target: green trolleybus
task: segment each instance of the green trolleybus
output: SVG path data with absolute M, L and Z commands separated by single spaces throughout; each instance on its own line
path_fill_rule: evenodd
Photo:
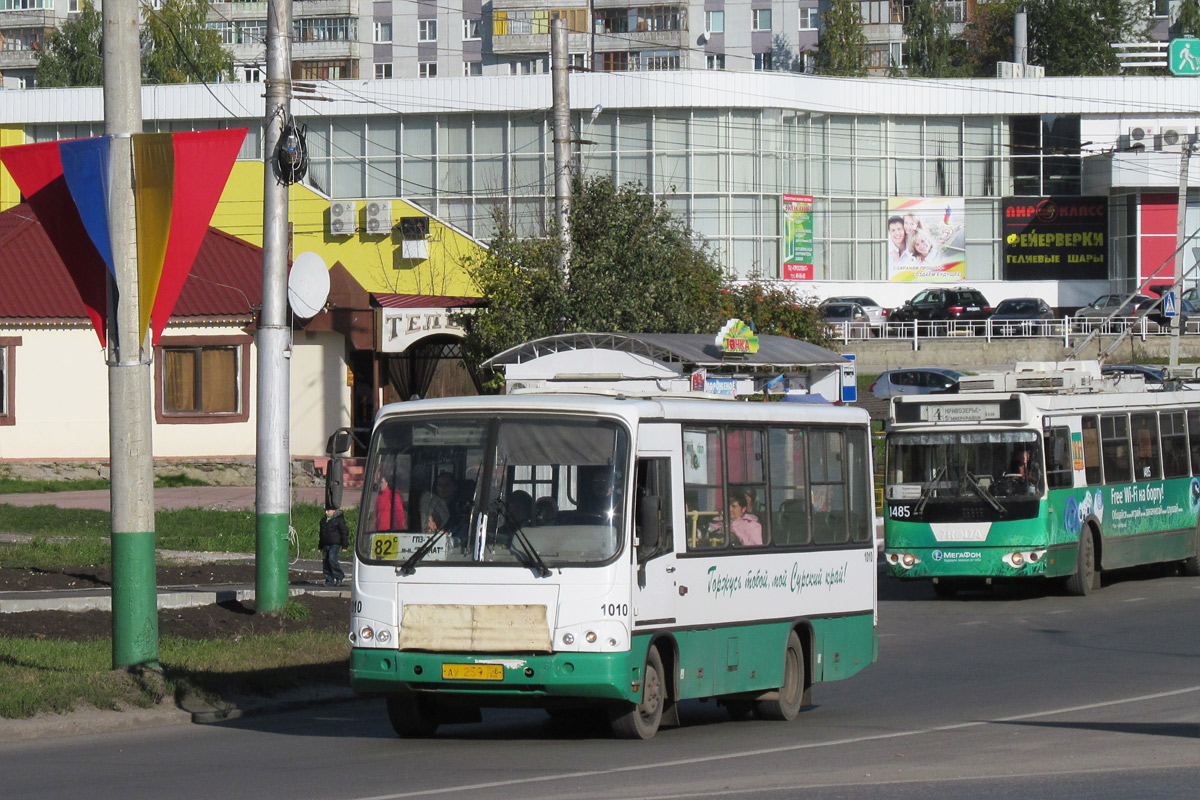
M 906 580 L 931 579 L 938 596 L 949 596 L 963 588 L 1003 579 L 1064 579 L 1070 594 L 1085 595 L 1099 585 L 1099 571 L 1150 563 L 1179 561 L 1187 575 L 1200 575 L 1197 553 L 1200 548 L 1200 389 L 1148 390 L 1140 379 L 1103 379 L 1095 362 L 1074 364 L 1018 364 L 1018 371 L 963 378 L 959 394 L 895 398 L 889 411 L 885 476 L 885 555 L 890 575 Z
M 849 677 L 876 659 L 876 563 L 869 419 L 862 410 L 791 402 L 758 403 L 676 396 L 630 397 L 573 392 L 420 400 L 382 408 L 371 437 L 356 550 L 352 602 L 351 686 L 360 694 L 384 698 L 392 725 L 400 736 L 429 736 L 441 724 L 477 720 L 483 707 L 535 706 L 553 715 L 591 709 L 606 715 L 616 736 L 648 739 L 661 725 L 678 723 L 677 702 L 692 698 L 717 698 L 733 715 L 788 720 L 797 716 L 814 683 Z

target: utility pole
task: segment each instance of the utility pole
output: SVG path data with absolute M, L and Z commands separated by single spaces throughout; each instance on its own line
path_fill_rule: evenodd
M 1023 5 L 1020 5 L 1014 15 L 1014 46 L 1013 61 L 1023 67 L 1028 64 L 1027 16 Z
M 158 634 L 154 523 L 151 372 L 150 350 L 143 350 L 146 333 L 140 325 L 137 236 L 134 194 L 132 134 L 141 133 L 139 20 L 137 0 L 108 0 L 103 7 L 103 96 L 105 131 L 110 139 L 111 179 L 109 203 L 109 226 L 115 277 L 109 283 L 107 351 L 109 386 L 110 492 L 112 572 L 112 661 L 114 669 L 158 665 Z
M 288 554 L 291 498 L 290 483 L 290 377 L 291 331 L 287 323 L 288 187 L 278 163 L 278 146 L 286 124 L 290 122 L 290 40 L 292 13 L 292 0 L 268 0 L 264 142 L 264 191 L 262 301 L 257 334 L 256 535 L 256 609 L 260 613 L 278 609 L 288 601 Z
M 1191 135 L 1187 135 L 1181 145 L 1180 173 L 1179 178 L 1177 215 L 1176 249 L 1174 259 L 1174 269 L 1173 292 L 1176 299 L 1177 316 L 1171 320 L 1171 336 L 1169 352 L 1169 366 L 1178 368 L 1179 362 L 1180 338 L 1183 317 L 1178 314 L 1182 307 L 1182 299 L 1184 267 L 1184 253 L 1189 167 L 1189 160 L 1197 144 Z
M 551 21 L 551 57 L 554 129 L 554 155 L 556 210 L 560 242 L 560 269 L 564 285 L 569 285 L 569 266 L 571 250 L 571 240 L 569 216 L 571 198 L 570 151 L 570 128 L 568 36 L 565 19 L 559 17 Z

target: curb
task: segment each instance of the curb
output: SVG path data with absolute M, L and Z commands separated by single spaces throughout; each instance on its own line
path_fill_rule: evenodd
M 335 704 L 360 699 L 349 687 L 333 686 L 315 686 L 281 694 L 274 698 L 262 698 L 244 697 L 221 706 L 182 711 L 190 714 L 190 721 L 194 724 L 215 724 L 239 719 L 293 711 L 311 707 Z

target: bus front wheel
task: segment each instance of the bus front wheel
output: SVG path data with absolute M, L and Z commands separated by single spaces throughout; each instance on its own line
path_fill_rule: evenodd
M 432 703 L 426 698 L 409 694 L 388 697 L 386 701 L 389 721 L 395 733 L 402 738 L 422 738 L 432 736 L 440 725 Z
M 640 703 L 621 702 L 610 706 L 609 713 L 610 728 L 616 737 L 624 739 L 650 739 L 656 734 L 662 719 L 665 702 L 665 694 L 666 688 L 663 665 L 657 648 L 651 647 L 648 652 L 643 677 L 643 682 Z
M 798 715 L 801 707 L 804 690 L 805 676 L 805 667 L 803 650 L 799 636 L 794 630 L 789 633 L 785 649 L 783 684 L 777 691 L 769 693 L 755 702 L 755 707 L 759 717 L 764 719 L 786 721 L 794 720 Z
M 1067 578 L 1066 588 L 1069 594 L 1077 596 L 1088 596 L 1093 588 L 1095 573 L 1095 552 L 1093 538 L 1090 531 L 1085 529 L 1081 532 L 1078 546 L 1076 567 L 1074 573 Z

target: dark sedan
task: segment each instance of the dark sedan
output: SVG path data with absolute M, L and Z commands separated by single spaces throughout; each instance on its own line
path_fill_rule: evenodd
M 1046 301 L 1035 297 L 1021 297 L 1003 300 L 996 307 L 991 317 L 993 334 L 1005 336 L 1010 335 L 1040 335 L 1050 333 L 1055 314 Z

